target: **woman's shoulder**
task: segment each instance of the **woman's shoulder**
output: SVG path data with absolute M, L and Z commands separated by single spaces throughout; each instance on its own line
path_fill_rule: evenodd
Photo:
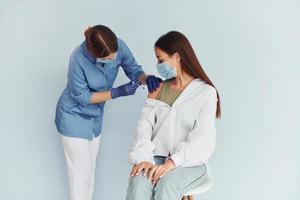
M 126 42 L 122 39 L 118 37 L 117 36 L 118 50 L 120 50 L 122 52 L 128 50 L 126 49 L 130 49 L 129 48 Z
M 75 59 L 82 54 L 83 47 L 83 43 L 81 43 L 81 44 L 75 47 L 71 53 L 70 58 L 71 59 Z
M 82 42 L 81 44 L 75 47 L 70 56 L 70 58 L 69 62 L 72 63 L 76 63 L 74 62 L 81 63 L 79 62 L 85 58 L 84 53 L 85 49 L 84 44 L 85 46 L 85 42 Z
M 198 78 L 194 80 L 195 84 L 198 89 L 200 89 L 200 91 L 203 91 L 211 93 L 215 91 L 216 93 L 216 91 L 215 87 Z
M 159 86 L 156 90 L 151 93 L 149 91 L 148 96 L 148 98 L 154 99 L 158 99 L 157 98 L 159 94 L 162 89 L 163 85 L 167 82 L 165 81 L 161 81 L 163 82 L 160 82 Z
M 217 91 L 215 87 L 209 84 L 202 81 L 202 84 L 199 85 L 200 90 L 198 90 L 199 92 L 199 97 L 200 95 L 203 100 L 203 97 L 210 99 L 214 99 L 217 98 Z

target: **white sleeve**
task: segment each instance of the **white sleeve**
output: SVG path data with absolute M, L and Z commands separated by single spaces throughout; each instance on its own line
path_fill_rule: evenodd
M 152 138 L 152 134 L 155 121 L 155 110 L 153 106 L 148 105 L 146 101 L 142 109 L 142 113 L 140 118 L 138 122 L 138 126 L 136 130 L 136 133 L 134 141 L 129 153 L 129 163 L 133 165 L 139 163 L 143 161 L 147 161 L 153 164 L 155 164 L 154 157 L 154 152 L 155 146 L 151 140 Z
M 200 165 L 206 162 L 213 153 L 215 149 L 215 120 L 216 116 L 217 96 L 216 90 L 213 87 L 213 90 L 208 90 L 207 98 L 206 99 L 198 112 L 196 123 L 195 127 L 190 131 L 185 142 L 180 143 L 176 148 L 170 158 L 174 161 L 175 165 L 178 166 L 186 167 Z

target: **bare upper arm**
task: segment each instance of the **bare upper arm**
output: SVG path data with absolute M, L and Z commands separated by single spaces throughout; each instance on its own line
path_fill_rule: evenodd
M 160 82 L 160 84 L 158 88 L 157 88 L 155 92 L 154 90 L 151 94 L 149 91 L 148 95 L 148 98 L 156 99 L 159 93 L 162 88 L 163 84 L 163 82 Z

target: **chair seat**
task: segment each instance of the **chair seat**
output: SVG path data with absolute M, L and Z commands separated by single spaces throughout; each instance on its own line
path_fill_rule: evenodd
M 213 181 L 210 168 L 208 164 L 206 166 L 207 168 L 204 182 L 198 187 L 191 190 L 185 193 L 183 196 L 194 195 L 201 194 L 209 190 L 213 185 Z

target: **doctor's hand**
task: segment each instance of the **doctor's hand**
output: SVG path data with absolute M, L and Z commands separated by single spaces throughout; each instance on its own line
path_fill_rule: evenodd
M 145 176 L 147 175 L 149 170 L 153 167 L 153 164 L 149 162 L 145 161 L 144 161 L 140 163 L 133 166 L 133 167 L 130 174 L 131 177 L 136 176 L 137 176 L 143 171 L 144 171 L 143 174 Z
M 161 178 L 171 170 L 176 167 L 171 159 L 168 159 L 164 164 L 160 165 L 154 165 L 149 173 L 149 181 L 151 181 L 154 186 L 159 180 Z
M 148 75 L 146 79 L 146 83 L 148 88 L 148 91 L 151 93 L 157 89 L 162 81 L 162 79 L 154 76 L 152 75 Z
M 111 89 L 111 95 L 112 99 L 114 99 L 118 97 L 131 95 L 135 94 L 137 88 L 140 86 L 139 83 L 137 83 L 129 82 L 129 83 L 122 85 L 118 87 L 114 88 Z

